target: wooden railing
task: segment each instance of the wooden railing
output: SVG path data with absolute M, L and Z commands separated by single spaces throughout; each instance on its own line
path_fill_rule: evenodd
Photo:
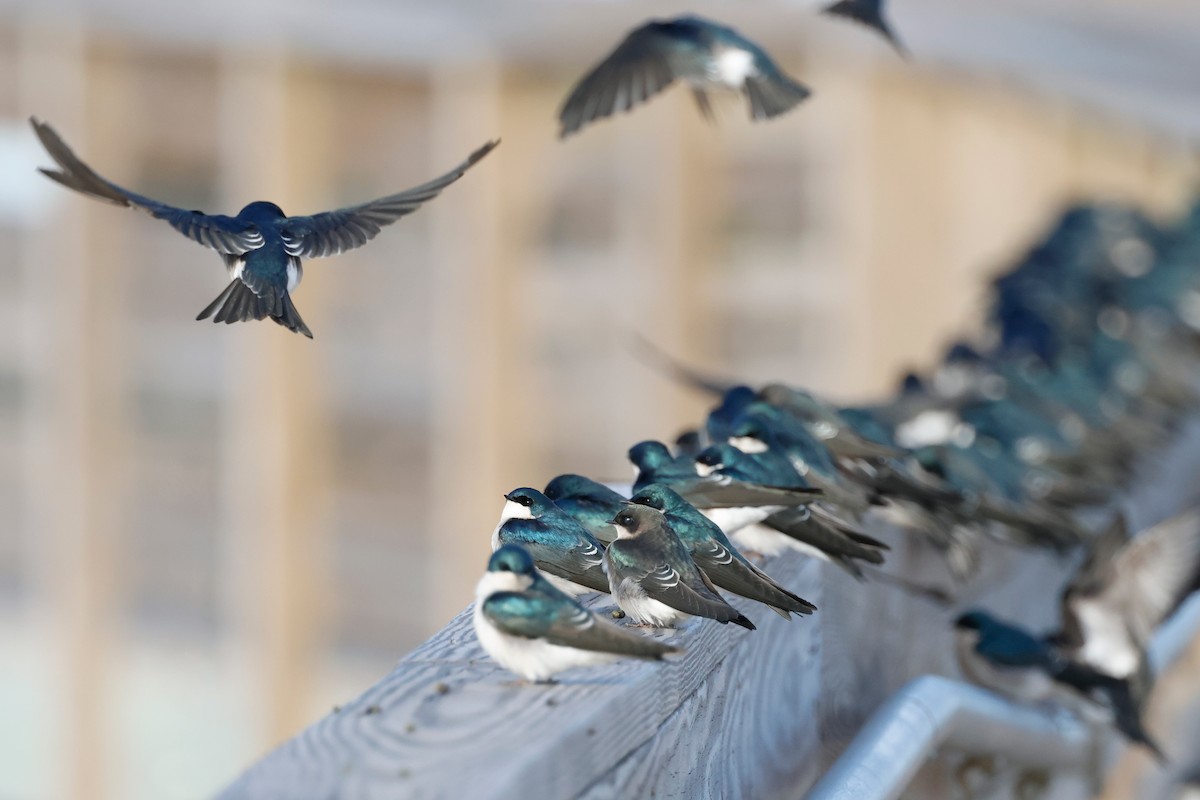
M 815 616 L 790 622 L 738 598 L 732 600 L 760 626 L 755 632 L 695 619 L 668 638 L 688 648 L 684 657 L 662 664 L 628 662 L 569 673 L 556 685 L 522 685 L 482 653 L 470 625 L 470 609 L 404 659 L 383 680 L 286 743 L 243 774 L 221 796 L 227 800 L 293 798 L 465 798 L 800 797 L 873 712 L 890 695 L 914 676 L 930 673 L 954 675 L 950 627 L 953 611 L 877 582 L 858 583 L 835 569 L 790 553 L 767 562 L 768 572 L 819 606 Z M 1053 623 L 1058 588 L 1071 565 L 1061 559 L 988 542 L 979 574 L 957 591 L 958 605 L 983 605 L 1037 626 Z M 1139 526 L 1182 509 L 1200 494 L 1200 425 L 1192 425 L 1164 452 L 1145 457 L 1134 487 L 1113 499 Z M 892 544 L 888 570 L 916 581 L 949 583 L 937 560 L 919 541 L 881 525 L 871 531 Z M 596 606 L 612 605 L 609 597 L 599 597 Z M 934 786 L 939 775 L 921 778 Z

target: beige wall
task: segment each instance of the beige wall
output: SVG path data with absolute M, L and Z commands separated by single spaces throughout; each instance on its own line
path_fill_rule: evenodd
M 20 713 L 0 720 L 0 738 L 28 756 L 0 779 L 0 794 L 15 797 L 192 797 L 215 789 L 246 761 L 373 677 L 465 605 L 481 568 L 503 491 L 569 470 L 622 479 L 625 447 L 644 437 L 666 437 L 703 414 L 704 400 L 666 382 L 630 355 L 635 330 L 695 364 L 754 380 L 781 378 L 847 399 L 885 392 L 903 366 L 930 362 L 950 333 L 976 324 L 984 277 L 1010 261 L 1070 197 L 1101 195 L 1170 213 L 1182 207 L 1196 172 L 1185 152 L 1150 135 L 989 80 L 956 78 L 889 62 L 787 61 L 821 89 L 809 106 L 771 125 L 749 125 L 737 100 L 722 103 L 719 127 L 703 126 L 683 91 L 559 144 L 553 116 L 572 75 L 543 65 L 476 63 L 401 74 L 294 57 L 165 47 L 60 27 L 0 26 L 0 62 L 14 79 L 0 94 L 0 114 L 16 127 L 31 113 L 47 118 L 105 176 L 171 202 L 232 212 L 249 200 L 271 198 L 295 214 L 372 197 L 429 179 L 490 137 L 505 144 L 447 194 L 358 252 L 309 265 L 295 301 L 317 338 L 312 343 L 273 325 L 214 326 L 191 319 L 224 286 L 217 259 L 151 219 L 54 191 L 36 224 L 0 223 L 17 261 L 2 268 L 0 372 L 8 399 L 0 408 L 0 496 L 17 499 L 0 524 L 0 622 L 15 645 L 0 677 L 0 695 L 21 689 Z

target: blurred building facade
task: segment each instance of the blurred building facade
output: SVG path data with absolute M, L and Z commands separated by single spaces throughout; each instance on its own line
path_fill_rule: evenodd
M 720 125 L 705 126 L 680 90 L 560 144 L 554 114 L 573 78 L 593 59 L 456 59 L 418 68 L 301 51 L 281 42 L 256 51 L 14 11 L 0 19 L 0 155 L 6 183 L 0 210 L 0 460 L 0 753 L 0 797 L 191 798 L 215 791 L 253 757 L 377 677 L 469 601 L 505 491 L 568 471 L 623 479 L 625 447 L 642 438 L 671 436 L 708 402 L 674 385 L 634 357 L 636 333 L 689 362 L 748 380 L 783 379 L 843 399 L 886 393 L 901 369 L 931 361 L 954 331 L 975 327 L 983 283 L 1074 197 L 1112 197 L 1167 216 L 1185 207 L 1196 174 L 1190 153 L 1169 138 L 1004 83 L 896 61 L 888 52 L 800 42 L 780 60 L 818 90 L 810 104 L 771 125 L 751 126 L 735 99 L 722 104 Z M 30 114 L 50 121 L 83 158 L 115 182 L 182 206 L 230 213 L 259 198 L 299 214 L 376 197 L 429 179 L 493 136 L 504 145 L 443 196 L 354 253 L 309 264 L 295 301 L 317 338 L 311 342 L 268 323 L 218 327 L 192 318 L 225 285 L 218 259 L 155 220 L 68 194 L 33 172 L 49 163 L 26 126 Z M 596 31 L 596 56 L 623 31 Z

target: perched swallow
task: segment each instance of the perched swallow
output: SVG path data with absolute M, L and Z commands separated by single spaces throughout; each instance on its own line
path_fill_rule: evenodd
M 197 316 L 198 321 L 212 316 L 214 321 L 227 323 L 268 318 L 293 331 L 312 338 L 312 334 L 299 315 L 290 297 L 302 278 L 302 259 L 334 255 L 364 245 L 386 226 L 411 213 L 455 181 L 499 144 L 496 140 L 483 145 L 452 171 L 412 189 L 358 205 L 309 216 L 289 217 L 274 203 L 260 201 L 249 204 L 236 216 L 212 215 L 173 207 L 125 189 L 101 177 L 77 157 L 50 126 L 31 117 L 35 133 L 59 168 L 39 170 L 56 182 L 95 199 L 144 211 L 166 222 L 187 237 L 221 254 L 231 280 L 225 290 Z
M 535 489 L 524 487 L 505 494 L 506 501 L 499 523 L 493 532 L 491 541 L 493 552 L 505 544 L 516 544 L 525 548 L 552 584 L 565 593 L 576 596 L 590 590 L 608 593 L 610 584 L 605 573 L 604 546 L 572 517 Z
M 487 571 L 477 586 L 473 626 L 480 644 L 489 655 L 504 667 L 528 680 L 542 682 L 567 669 L 605 663 L 625 656 L 659 660 L 668 654 L 679 652 L 677 648 L 630 632 L 602 619 L 556 588 L 539 573 L 530 554 L 517 545 L 503 545 L 490 556 Z
M 629 450 L 628 457 L 637 469 L 634 492 L 652 483 L 665 485 L 682 495 L 687 501 L 709 515 L 722 518 L 715 520 L 728 532 L 744 515 L 752 520 L 739 524 L 752 524 L 780 508 L 809 503 L 822 496 L 820 490 L 799 486 L 793 489 L 766 485 L 721 474 L 700 475 L 701 463 L 697 460 L 687 456 L 674 457 L 663 443 L 655 441 L 643 441 Z
M 1072 659 L 1048 641 L 1002 621 L 983 611 L 973 610 L 959 617 L 955 622 L 957 655 L 964 674 L 973 682 L 1022 702 L 1034 703 L 1057 702 L 1088 719 L 1103 714 L 1129 740 L 1143 745 L 1162 762 L 1166 761 L 1163 752 L 1145 730 L 1141 718 L 1141 704 L 1128 679 L 1109 675 Z
M 903 58 L 909 58 L 910 54 L 906 47 L 902 44 L 883 15 L 882 8 L 884 0 L 839 0 L 823 9 L 823 13 L 856 21 L 874 30 L 884 37 Z
M 794 549 L 837 564 L 857 578 L 864 577 L 856 561 L 878 564 L 884 561 L 883 551 L 888 549 L 887 545 L 863 533 L 821 503 L 812 503 L 803 507 L 754 507 L 704 512 L 742 547 L 764 555 L 776 555 L 787 549 Z M 708 446 L 695 460 L 708 479 L 722 478 L 739 484 L 758 481 L 774 485 L 783 484 L 802 486 L 804 481 L 787 462 L 764 462 L 759 456 L 742 451 L 729 443 Z
M 740 90 L 748 100 L 751 119 L 770 119 L 787 111 L 808 97 L 810 90 L 784 73 L 760 47 L 729 28 L 694 15 L 675 18 L 651 21 L 631 32 L 618 47 L 579 81 L 560 110 L 560 137 L 565 137 L 591 122 L 631 108 L 665 89 L 678 79 L 688 83 L 702 115 L 710 121 L 714 117 L 707 91 L 711 89 Z
M 557 506 L 576 520 L 598 540 L 606 545 L 616 538 L 616 531 L 611 521 L 625 503 L 627 499 L 605 485 L 580 475 L 564 474 L 553 479 L 545 486 L 544 493 Z
M 719 526 L 668 487 L 652 483 L 633 495 L 629 502 L 651 508 L 663 513 L 666 522 L 688 549 L 695 563 L 716 586 L 738 595 L 763 603 L 787 619 L 791 613 L 810 614 L 817 609 L 814 605 L 785 589 L 748 560 L 729 540 Z
M 621 510 L 611 521 L 618 529 L 618 536 L 605 553 L 611 592 L 618 605 L 638 624 L 667 627 L 690 616 L 708 617 L 724 624 L 732 622 L 753 631 L 754 624 L 724 600 L 694 562 L 687 547 L 669 526 L 661 513 L 653 509 L 631 504 Z

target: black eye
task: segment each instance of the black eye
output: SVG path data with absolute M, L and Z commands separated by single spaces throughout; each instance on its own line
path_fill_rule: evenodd
M 511 567 L 506 563 L 502 563 L 498 565 L 499 571 L 511 571 Z
M 532 498 L 528 497 L 520 497 L 517 502 L 521 505 L 529 508 L 532 504 Z

